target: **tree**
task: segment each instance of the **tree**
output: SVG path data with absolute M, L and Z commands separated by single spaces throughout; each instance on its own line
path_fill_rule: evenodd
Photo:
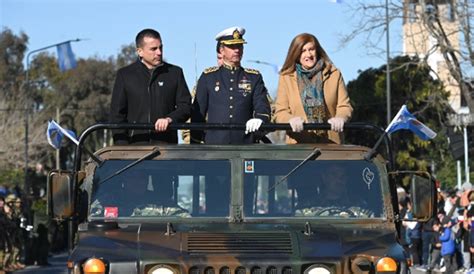
M 46 52 L 42 52 L 32 56 L 29 68 L 29 82 L 25 84 L 25 70 L 22 63 L 27 50 L 28 36 L 22 32 L 17 36 L 8 29 L 4 29 L 0 34 L 0 93 L 0 129 L 2 133 L 2 142 L 0 142 L 0 173 L 12 169 L 22 169 L 24 165 L 25 105 L 29 110 L 29 165 L 31 170 L 38 161 L 47 167 L 54 167 L 54 150 L 48 145 L 45 134 L 47 121 L 56 117 L 56 110 L 59 110 L 59 122 L 67 127 L 80 133 L 88 126 L 95 123 L 107 121 L 109 109 L 111 92 L 115 75 L 117 59 L 126 64 L 133 54 L 125 50 L 115 58 L 111 57 L 105 60 L 95 58 L 79 59 L 77 68 L 63 72 L 59 71 L 56 56 Z M 62 166 L 71 161 L 73 145 L 61 148 Z M 109 137 L 102 134 L 94 137 L 89 146 L 100 147 Z
M 398 110 L 405 103 L 409 110 L 421 121 L 437 132 L 440 136 L 444 136 L 447 130 L 445 110 L 447 106 L 446 99 L 448 95 L 443 89 L 442 83 L 433 79 L 430 75 L 430 69 L 425 65 L 414 58 L 400 56 L 392 59 L 390 66 L 396 68 L 392 75 L 392 108 Z M 436 169 L 440 170 L 441 180 L 450 184 L 454 184 L 454 170 L 451 169 L 454 164 L 448 149 L 448 144 L 446 138 L 436 138 L 431 141 L 423 141 L 408 131 L 398 131 L 392 134 L 392 142 L 396 155 L 396 167 L 400 169 L 419 170 L 429 171 L 433 162 L 437 165 Z M 378 68 L 370 68 L 360 73 L 357 79 L 349 82 L 347 86 L 354 109 L 352 121 L 369 121 L 380 127 L 385 127 L 386 110 L 385 106 L 386 98 L 385 88 L 386 82 L 385 65 Z M 366 139 L 366 135 L 346 136 L 353 142 L 357 142 L 357 139 Z
M 385 9 L 387 8 L 389 13 L 388 19 L 391 23 L 396 22 L 408 22 L 416 20 L 419 24 L 418 32 L 425 32 L 429 35 L 424 40 L 433 40 L 423 54 L 418 56 L 417 62 L 427 64 L 430 57 L 437 53 L 441 53 L 442 59 L 445 63 L 451 77 L 460 89 L 462 96 L 470 110 L 470 113 L 474 113 L 474 100 L 472 95 L 473 83 L 468 77 L 473 68 L 474 60 L 472 35 L 473 31 L 471 27 L 474 9 L 474 3 L 469 0 L 427 0 L 423 1 L 413 0 L 390 0 L 387 7 L 383 0 L 373 1 L 358 1 L 348 2 L 349 8 L 353 11 L 356 22 L 354 29 L 343 37 L 342 42 L 343 46 L 354 38 L 363 35 L 367 40 L 367 44 L 372 54 L 383 56 L 385 48 L 382 44 L 385 40 L 383 39 L 386 29 L 386 22 Z M 459 23 L 453 25 L 444 23 L 454 20 Z M 459 39 L 452 39 L 452 37 L 459 35 Z
M 0 94 L 0 130 L 2 133 L 2 142 L 0 142 L 0 166 L 17 167 L 21 166 L 22 139 L 18 136 L 24 136 L 24 131 L 22 126 L 24 123 L 24 91 L 22 87 L 24 71 L 22 63 L 28 40 L 26 34 L 22 33 L 18 36 L 14 35 L 9 29 L 3 29 L 0 35 Z

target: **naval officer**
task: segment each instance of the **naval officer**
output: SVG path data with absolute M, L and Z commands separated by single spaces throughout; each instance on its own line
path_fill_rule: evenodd
M 252 143 L 256 141 L 252 133 L 258 130 L 262 123 L 266 123 L 270 121 L 271 108 L 267 96 L 267 91 L 260 73 L 256 70 L 241 67 L 241 61 L 243 54 L 243 46 L 246 42 L 243 37 L 246 29 L 239 27 L 232 27 L 222 31 L 216 36 L 217 44 L 217 52 L 221 54 L 223 59 L 222 65 L 208 68 L 203 72 L 198 81 L 192 114 L 192 122 L 205 122 L 207 117 L 207 123 L 245 123 L 246 131 L 234 130 L 209 130 L 205 133 L 204 142 L 208 144 L 241 144 Z M 192 131 L 193 140 L 204 138 L 199 132 Z

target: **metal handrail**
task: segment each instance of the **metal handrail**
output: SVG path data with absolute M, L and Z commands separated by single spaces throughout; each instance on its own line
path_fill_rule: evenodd
M 79 144 L 76 148 L 74 166 L 76 171 L 80 169 L 81 156 L 81 152 L 85 139 L 93 132 L 104 129 L 118 130 L 122 129 L 137 130 L 155 130 L 154 124 L 140 123 L 99 123 L 89 127 L 79 136 Z M 181 130 L 185 129 L 194 130 L 245 130 L 245 124 L 231 124 L 209 123 L 173 123 L 169 125 L 169 130 Z M 381 128 L 372 124 L 364 123 L 347 123 L 343 126 L 345 130 L 363 130 L 374 131 L 383 136 L 384 130 Z M 269 132 L 279 130 L 291 130 L 290 124 L 276 123 L 270 123 L 266 124 L 261 124 L 260 130 Z M 331 130 L 331 125 L 327 123 L 305 123 L 303 126 L 305 130 Z M 384 135 L 383 141 L 387 149 L 387 153 L 391 169 L 392 157 L 390 141 L 387 135 Z

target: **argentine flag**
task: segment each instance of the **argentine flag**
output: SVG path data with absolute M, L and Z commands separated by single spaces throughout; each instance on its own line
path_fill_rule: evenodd
M 385 131 L 389 134 L 401 129 L 408 129 L 414 133 L 423 140 L 427 140 L 435 138 L 437 134 L 432 130 L 428 127 L 415 118 L 408 110 L 404 104 L 397 114 L 387 127 Z
M 53 120 L 52 120 L 48 122 L 47 132 L 46 132 L 48 143 L 56 149 L 60 149 L 62 141 L 64 137 L 65 136 L 75 143 L 77 145 L 79 145 L 79 141 L 77 139 L 76 135 L 72 130 L 68 130 L 63 128 Z
M 76 68 L 77 64 L 74 54 L 73 54 L 70 42 L 66 42 L 58 45 L 57 44 L 58 63 L 60 71 L 63 72 L 67 70 Z

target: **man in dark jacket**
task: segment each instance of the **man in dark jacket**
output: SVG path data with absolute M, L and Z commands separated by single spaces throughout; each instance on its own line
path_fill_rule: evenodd
M 117 123 L 153 123 L 156 131 L 136 130 L 123 130 L 114 132 L 114 144 L 125 144 L 132 143 L 145 144 L 161 142 L 178 143 L 177 131 L 167 131 L 169 124 L 173 122 L 184 122 L 190 117 L 191 109 L 191 97 L 181 68 L 177 66 L 163 62 L 163 50 L 161 37 L 157 31 L 150 29 L 145 29 L 137 34 L 136 39 L 137 54 L 140 60 L 117 71 L 112 97 L 110 122 Z

